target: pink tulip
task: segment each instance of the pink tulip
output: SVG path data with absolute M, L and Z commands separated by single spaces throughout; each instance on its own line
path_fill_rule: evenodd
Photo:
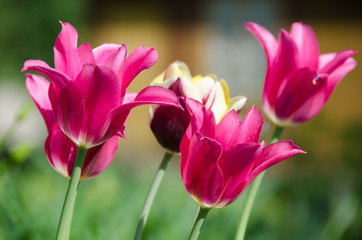
M 179 107 L 178 99 L 174 93 L 161 87 L 146 87 L 138 94 L 126 93 L 126 89 L 131 82 L 141 71 L 150 67 L 158 60 L 157 52 L 152 48 L 139 47 L 127 57 L 126 45 L 104 44 L 92 50 L 88 43 L 84 43 L 77 49 L 78 32 L 70 24 L 61 22 L 62 29 L 56 40 L 54 51 L 54 57 L 55 69 L 50 67 L 45 62 L 38 60 L 29 60 L 25 62 L 22 71 L 36 71 L 48 77 L 51 81 L 47 92 L 51 105 L 51 110 L 60 129 L 79 147 L 87 149 L 101 144 L 116 135 L 124 137 L 124 124 L 132 108 L 144 104 L 156 104 Z M 37 92 L 35 94 L 46 95 L 43 93 Z
M 285 126 L 299 124 L 309 120 L 318 114 L 330 96 L 337 84 L 341 81 L 343 77 L 355 67 L 357 63 L 352 57 L 357 52 L 352 50 L 343 50 L 339 52 L 320 55 L 318 43 L 317 39 L 311 27 L 305 24 L 293 22 L 290 33 L 281 28 L 278 41 L 268 30 L 257 24 L 249 22 L 244 25 L 259 41 L 265 52 L 267 60 L 267 70 L 263 94 L 263 110 L 274 123 L 281 126 Z
M 216 125 L 214 115 L 211 111 L 207 110 L 199 103 L 190 99 L 186 99 L 186 105 L 189 111 L 193 113 L 191 117 L 191 122 L 180 144 L 181 158 L 181 176 L 187 191 L 203 208 L 220 208 L 232 203 L 257 176 L 266 169 L 277 163 L 294 155 L 304 153 L 298 146 L 294 145 L 292 141 L 281 141 L 265 146 L 264 142 L 259 143 L 259 137 L 263 122 L 262 113 L 253 107 L 247 112 L 242 122 L 240 122 L 239 116 L 234 110 L 227 113 L 220 123 Z
M 45 151 L 49 162 L 54 169 L 61 174 L 69 179 L 73 170 L 77 150 L 77 146 L 62 131 L 55 120 L 52 110 L 51 104 L 47 94 L 49 88 L 50 82 L 41 76 L 32 74 L 26 74 L 27 77 L 26 82 L 27 89 L 34 102 L 42 115 L 45 121 L 47 128 L 49 134 L 45 142 Z M 81 179 L 90 178 L 96 176 L 107 168 L 114 158 L 115 152 L 118 146 L 118 137 L 114 136 L 105 142 L 88 150 L 84 162 L 81 175 Z

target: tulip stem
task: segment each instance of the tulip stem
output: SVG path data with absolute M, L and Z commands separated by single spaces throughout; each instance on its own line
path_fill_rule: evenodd
M 149 213 L 156 194 L 157 192 L 164 175 L 169 162 L 171 159 L 173 155 L 172 153 L 166 152 L 160 165 L 157 171 L 150 188 L 147 196 L 144 203 L 142 211 L 140 215 L 139 219 L 134 238 L 136 240 L 140 240 L 142 236 L 143 231 L 146 224 Z
M 87 150 L 82 148 L 78 148 L 75 162 L 71 178 L 68 187 L 60 219 L 57 233 L 56 240 L 67 240 L 69 239 L 71 223 L 77 192 L 80 178 L 83 165 Z
M 239 225 L 237 232 L 237 234 L 235 240 L 244 240 L 246 230 L 251 211 L 260 185 L 264 176 L 266 171 L 264 171 L 252 182 L 249 188 L 249 193 L 248 193 L 244 208 Z M 273 134 L 270 140 L 269 144 L 275 143 L 279 140 L 284 128 L 279 126 L 275 126 L 275 129 Z
M 276 125 L 275 128 L 274 132 L 270 140 L 269 144 L 275 143 L 275 142 L 279 141 L 279 140 L 284 129 L 285 128 Z
M 203 208 L 199 206 L 198 214 L 195 221 L 191 232 L 189 238 L 189 240 L 197 240 L 200 233 L 206 217 L 210 209 L 204 208 Z

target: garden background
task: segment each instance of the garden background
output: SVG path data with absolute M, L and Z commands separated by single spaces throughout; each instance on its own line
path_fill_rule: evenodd
M 93 48 L 105 42 L 126 44 L 129 52 L 141 45 L 156 47 L 160 59 L 152 68 L 141 73 L 131 85 L 129 91 L 137 92 L 146 86 L 173 61 L 180 60 L 188 64 L 193 75 L 213 73 L 229 82 L 231 96 L 246 95 L 249 99 L 246 109 L 254 104 L 259 108 L 266 66 L 263 52 L 256 40 L 241 25 L 248 21 L 257 22 L 276 34 L 281 26 L 289 31 L 292 22 L 301 21 L 313 27 L 319 41 L 321 53 L 334 52 L 347 48 L 362 51 L 362 18 L 356 1 L 295 1 L 291 0 L 219 1 L 186 0 L 177 2 L 169 1 L 130 1 L 124 4 L 119 1 L 83 0 L 31 0 L 0 0 L 0 138 L 13 126 L 13 130 L 0 155 L 0 239 L 13 240 L 54 239 L 68 181 L 54 171 L 48 163 L 43 148 L 43 143 L 46 137 L 46 128 L 42 118 L 26 91 L 24 74 L 19 72 L 26 59 L 40 59 L 53 64 L 53 45 L 61 27 L 58 21 L 70 22 L 79 32 L 79 42 L 88 41 Z M 361 69 L 359 64 L 339 85 L 322 111 L 312 120 L 304 124 L 286 129 L 281 139 L 291 139 L 309 154 L 294 157 L 271 168 L 264 179 L 253 209 L 246 235 L 248 240 L 277 239 L 361 239 L 362 213 L 361 201 L 362 191 L 362 115 L 361 92 L 362 88 Z M 71 239 L 132 239 L 144 199 L 164 152 L 153 136 L 148 124 L 148 106 L 143 106 L 133 110 L 126 124 L 127 140 L 121 139 L 115 159 L 108 169 L 95 178 L 81 183 L 72 223 Z M 196 214 L 197 204 L 189 197 L 182 183 L 179 170 L 179 157 L 173 157 L 155 200 L 145 231 L 144 239 L 186 239 L 190 231 Z M 234 239 L 242 208 L 245 192 L 236 202 L 222 209 L 213 209 L 205 223 L 200 239 Z M 16 121 L 17 115 L 26 104 L 30 109 L 25 119 Z M 354 56 L 361 65 L 361 53 Z

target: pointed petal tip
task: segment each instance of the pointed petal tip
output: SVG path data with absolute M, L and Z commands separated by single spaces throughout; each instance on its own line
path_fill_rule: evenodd
M 237 112 L 239 113 L 242 109 L 243 110 L 246 105 L 246 103 L 250 100 L 247 97 L 243 96 L 237 96 L 232 98 L 231 97 L 228 108 L 229 110 L 233 109 Z
M 254 105 L 247 111 L 251 113 L 252 112 L 256 112 L 256 114 L 261 115 L 262 115 L 261 111 L 257 108 L 256 109 L 255 105 Z
M 246 22 L 242 24 L 243 26 L 243 27 L 247 28 L 252 24 L 254 23 L 251 22 Z
M 292 23 L 292 29 L 293 27 L 294 26 L 309 27 L 311 27 L 309 25 L 305 24 L 301 21 L 299 21 L 297 22 Z
M 62 30 L 65 28 L 69 27 L 70 28 L 74 28 L 75 31 L 75 29 L 70 23 L 61 21 L 60 19 L 59 22 L 61 24 Z
M 349 49 L 345 49 L 340 51 L 336 54 L 340 54 L 342 53 L 346 55 L 344 56 L 352 57 L 359 52 L 357 50 Z
M 25 61 L 21 70 L 20 71 L 20 72 L 24 72 L 28 70 L 27 69 L 26 62 L 29 61 L 28 59 L 27 61 Z M 25 75 L 26 75 L 26 74 L 25 73 Z
M 59 23 L 60 23 L 62 27 L 70 26 L 73 27 L 69 22 L 64 22 L 60 20 L 59 19 Z
M 295 143 L 291 140 L 286 140 L 282 141 L 279 142 L 286 142 L 290 144 L 295 151 L 298 151 L 297 154 L 307 154 L 307 152 L 306 152 L 299 147 L 300 146 L 293 144 Z
M 298 151 L 298 154 L 307 154 L 307 152 L 303 150 L 298 146 L 297 145 L 293 145 L 294 148 L 296 148 L 294 149 Z
M 280 37 L 284 37 L 282 38 L 286 37 L 290 37 L 288 36 L 290 35 L 288 31 L 282 28 L 281 27 L 280 33 Z
M 251 21 L 244 23 L 243 26 L 245 28 L 248 30 L 249 30 L 254 27 L 260 26 L 260 25 L 254 22 L 249 22 Z
M 43 61 L 39 60 L 29 59 L 30 60 L 26 60 L 23 65 L 23 69 L 22 67 L 21 72 L 23 72 L 31 70 L 32 69 L 28 69 L 31 67 L 37 65 L 42 65 L 39 63 Z
M 358 53 L 358 51 L 356 50 L 348 49 L 351 53 L 351 57 Z
M 28 73 L 25 73 L 26 81 L 28 80 L 26 79 L 32 80 L 35 78 L 33 77 L 37 74 Z M 41 75 L 36 75 L 39 76 Z

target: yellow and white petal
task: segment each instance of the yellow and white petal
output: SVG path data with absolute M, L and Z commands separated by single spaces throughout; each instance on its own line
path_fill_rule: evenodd
M 164 76 L 164 80 L 168 79 L 169 78 L 177 76 L 177 77 L 181 77 L 191 80 L 192 77 L 190 71 L 188 67 L 184 62 L 180 61 L 176 61 L 169 65 L 165 72 Z
M 165 71 L 164 71 L 155 78 L 154 78 L 150 84 L 152 86 L 161 86 L 162 82 L 163 84 L 164 79 Z
M 160 83 L 153 84 L 156 86 L 160 86 L 166 88 L 168 88 L 179 78 L 176 76 L 172 77 L 167 79 L 167 80 L 159 82 Z
M 248 100 L 245 96 L 237 96 L 232 98 L 231 98 L 228 106 L 228 110 L 226 111 L 235 110 L 236 112 L 240 112 L 243 108 Z
M 222 90 L 221 85 L 216 83 L 218 82 L 209 77 L 202 77 L 204 78 L 199 78 L 198 80 L 194 82 L 195 86 L 199 93 L 201 100 L 202 98 L 202 103 L 206 105 L 207 100 L 209 97 L 211 92 L 214 91 L 218 91 Z
M 224 94 L 226 103 L 227 105 L 231 104 L 229 102 L 230 98 L 229 89 L 227 82 L 223 79 L 220 79 L 220 83 L 223 89 Z

